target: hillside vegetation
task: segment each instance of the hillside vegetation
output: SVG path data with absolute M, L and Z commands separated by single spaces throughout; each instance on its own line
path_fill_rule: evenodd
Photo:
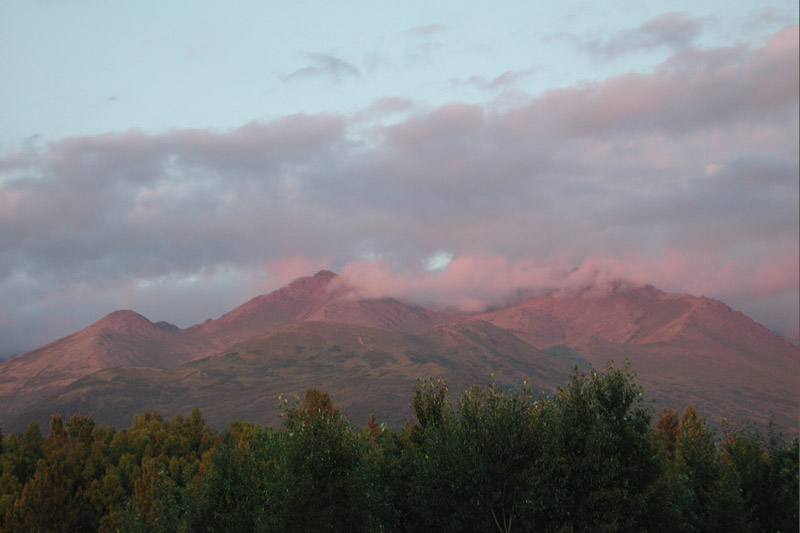
M 548 397 L 536 399 L 526 385 L 507 391 L 494 383 L 465 390 L 453 408 L 444 380 L 419 380 L 410 400 L 417 419 L 395 432 L 371 419 L 363 429 L 354 429 L 325 392 L 311 388 L 297 402 L 282 401 L 283 427 L 279 429 L 233 421 L 227 431 L 215 434 L 197 410 L 166 421 L 154 412 L 134 416 L 132 427 L 122 430 L 95 424 L 91 418 L 74 416 L 65 424 L 59 415 L 52 418 L 46 438 L 34 422 L 21 434 L 6 436 L 0 443 L 0 531 L 683 531 L 791 531 L 798 524 L 798 440 L 787 441 L 771 429 L 766 436 L 752 427 L 729 427 L 717 438 L 692 406 L 679 413 L 665 408 L 655 418 L 629 368 L 608 366 L 605 373 L 575 371 L 567 384 Z

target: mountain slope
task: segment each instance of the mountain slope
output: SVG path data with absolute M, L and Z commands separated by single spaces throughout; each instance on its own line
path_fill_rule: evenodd
M 0 364 L 0 421 L 24 408 L 32 402 L 99 370 L 124 366 L 170 368 L 187 361 L 208 357 L 233 344 L 295 322 L 314 321 L 360 324 L 397 330 L 419 332 L 440 321 L 444 315 L 389 299 L 363 300 L 354 297 L 352 289 L 336 281 L 337 275 L 328 271 L 319 271 L 316 275 L 300 278 L 273 292 L 255 297 L 217 319 L 183 329 L 164 323 L 155 324 L 133 311 L 115 311 L 85 329 Z
M 186 330 L 187 334 L 204 340 L 204 349 L 196 352 L 193 358 L 198 359 L 208 356 L 235 342 L 240 342 L 252 336 L 293 323 L 313 321 L 318 322 L 353 324 L 410 332 L 419 332 L 446 320 L 449 316 L 388 298 L 367 300 L 359 298 L 354 289 L 342 283 L 333 272 L 323 270 L 313 276 L 300 278 L 273 292 L 255 297 L 216 320 L 210 320 Z
M 168 368 L 189 360 L 195 343 L 185 337 L 176 327 L 166 323 L 154 324 L 144 317 L 132 311 L 116 311 L 80 331 L 0 364 L 0 419 L 23 408 L 31 402 L 64 386 L 83 376 L 88 375 L 103 369 L 121 366 L 147 366 Z
M 485 382 L 491 371 L 500 384 L 517 385 L 527 378 L 536 390 L 552 390 L 552 384 L 565 382 L 574 363 L 540 351 L 514 336 L 486 323 L 474 322 L 450 328 L 437 328 L 421 334 L 349 325 L 308 322 L 294 324 L 231 346 L 222 353 L 170 369 L 124 367 L 104 370 L 78 380 L 23 414 L 7 420 L 3 426 L 10 431 L 21 431 L 33 418 L 44 424 L 54 412 L 89 413 L 99 422 L 120 426 L 129 423 L 133 414 L 153 409 L 168 417 L 199 406 L 211 425 L 223 430 L 231 420 L 240 419 L 279 426 L 278 395 L 292 398 L 312 385 L 325 388 L 356 424 L 366 423 L 371 413 L 398 427 L 412 416 L 409 394 L 418 376 L 445 375 L 454 390 Z
M 773 414 L 783 427 L 796 428 L 798 399 L 798 349 L 744 315 L 715 300 L 681 294 L 669 294 L 651 287 L 636 288 L 621 286 L 607 292 L 564 295 L 546 295 L 530 299 L 511 307 L 480 315 L 483 320 L 510 331 L 537 347 L 567 346 L 601 369 L 609 359 L 619 363 L 629 359 L 646 391 L 661 404 L 680 408 L 691 402 L 709 416 L 743 418 L 765 424 Z
M 214 421 L 236 417 L 259 421 L 273 420 L 276 394 L 298 392 L 313 385 L 328 389 L 352 417 L 372 411 L 380 418 L 398 421 L 408 412 L 407 399 L 415 377 L 446 375 L 454 390 L 485 380 L 491 372 L 502 382 L 518 384 L 525 378 L 535 389 L 550 390 L 563 382 L 573 366 L 603 368 L 609 359 L 621 364 L 629 359 L 648 395 L 660 405 L 681 408 L 691 402 L 710 418 L 745 418 L 764 424 L 773 413 L 780 426 L 797 433 L 798 349 L 723 303 L 707 298 L 665 293 L 652 287 L 634 287 L 623 283 L 603 290 L 591 287 L 579 292 L 542 294 L 501 309 L 475 314 L 437 312 L 391 299 L 363 299 L 332 272 L 323 271 L 251 300 L 215 320 L 182 329 L 163 323 L 155 324 L 131 311 L 114 312 L 88 328 L 0 365 L 0 425 L 23 423 L 25 417 L 47 418 L 55 410 L 88 414 L 120 426 L 129 423 L 126 413 L 154 408 L 167 414 L 200 406 Z

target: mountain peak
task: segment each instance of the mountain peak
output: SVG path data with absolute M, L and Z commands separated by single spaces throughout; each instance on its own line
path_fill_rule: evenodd
M 151 321 L 142 315 L 131 310 L 118 310 L 112 312 L 93 324 L 93 326 L 102 327 L 109 327 L 113 329 L 123 329 L 133 327 L 147 326 L 152 325 Z
M 331 271 L 321 270 L 314 275 L 302 277 L 296 279 L 285 286 L 273 292 L 272 294 L 281 294 L 304 298 L 313 297 L 319 297 L 328 293 L 330 282 L 338 276 Z
M 337 276 L 337 274 L 331 271 L 322 269 L 324 270 L 322 270 L 318 271 L 313 277 L 315 279 L 325 280 L 329 280 Z
M 270 325 L 284 324 L 298 319 L 311 308 L 324 302 L 332 297 L 329 293 L 330 283 L 337 275 L 331 271 L 321 270 L 314 275 L 297 278 L 286 285 L 269 293 L 257 296 L 224 315 L 217 321 L 213 321 L 206 326 L 214 328 L 218 326 L 217 322 L 228 324 L 243 320 L 251 326 L 266 327 Z

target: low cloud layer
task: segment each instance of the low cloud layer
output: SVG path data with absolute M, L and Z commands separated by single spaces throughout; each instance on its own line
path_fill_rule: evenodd
M 245 299 L 320 268 L 331 268 L 362 284 L 369 293 L 472 308 L 495 303 L 517 289 L 542 287 L 584 277 L 595 282 L 620 277 L 670 290 L 717 297 L 797 342 L 798 310 L 798 28 L 785 27 L 762 47 L 681 48 L 650 73 L 625 75 L 518 99 L 513 105 L 452 103 L 428 110 L 407 98 L 388 98 L 354 114 L 295 115 L 244 125 L 231 131 L 179 130 L 154 133 L 133 130 L 36 144 L 0 160 L 0 353 L 20 352 L 80 328 L 115 308 L 134 308 L 154 320 L 167 320 L 183 326 L 221 314 Z M 693 34 L 693 26 L 676 15 L 641 27 L 663 40 L 688 41 Z M 345 64 L 318 57 L 309 68 L 334 76 L 354 75 Z M 404 118 L 388 123 L 375 122 L 384 107 Z M 449 264 L 426 271 L 432 257 L 452 258 Z

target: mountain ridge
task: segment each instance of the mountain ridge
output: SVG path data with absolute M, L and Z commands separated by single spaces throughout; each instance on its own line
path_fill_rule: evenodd
M 175 391 L 187 388 L 187 400 L 207 398 L 195 373 L 183 377 L 194 385 L 168 381 L 196 363 L 215 364 L 221 387 L 224 379 L 250 381 L 244 372 L 245 355 L 223 356 L 235 352 L 249 355 L 252 366 L 269 375 L 268 365 L 283 365 L 279 373 L 290 384 L 292 375 L 303 376 L 315 385 L 325 387 L 326 379 L 344 392 L 356 386 L 347 380 L 374 379 L 386 391 L 436 370 L 462 384 L 505 367 L 504 375 L 510 381 L 548 375 L 552 387 L 566 376 L 563 362 L 603 368 L 607 360 L 629 360 L 646 388 L 660 404 L 694 404 L 707 408 L 713 416 L 725 414 L 723 407 L 730 405 L 733 412 L 765 422 L 766 412 L 774 404 L 784 426 L 791 427 L 797 417 L 797 348 L 724 303 L 704 297 L 667 293 L 651 286 L 634 286 L 624 282 L 599 289 L 539 293 L 507 306 L 479 313 L 436 311 L 391 298 L 362 299 L 357 289 L 329 270 L 300 278 L 270 293 L 259 295 L 215 319 L 182 329 L 165 322 L 155 323 L 131 310 L 114 311 L 84 329 L 0 364 L 0 426 L 42 409 L 57 409 L 59 395 L 76 383 L 92 383 L 91 375 L 106 402 L 115 402 L 111 388 L 99 378 L 115 368 L 161 369 L 135 373 L 138 376 L 128 387 L 145 387 L 130 398 L 149 390 L 141 376 L 152 375 L 150 385 L 169 382 Z M 295 335 L 297 343 L 279 356 L 263 340 Z M 354 369 L 351 377 L 325 362 L 340 358 Z M 254 353 L 271 354 L 275 361 L 261 361 Z M 340 339 L 332 344 L 318 336 L 323 333 Z M 118 371 L 118 384 L 133 371 Z M 375 404 L 393 409 L 403 409 L 386 401 Z M 364 338 L 378 339 L 368 350 Z

